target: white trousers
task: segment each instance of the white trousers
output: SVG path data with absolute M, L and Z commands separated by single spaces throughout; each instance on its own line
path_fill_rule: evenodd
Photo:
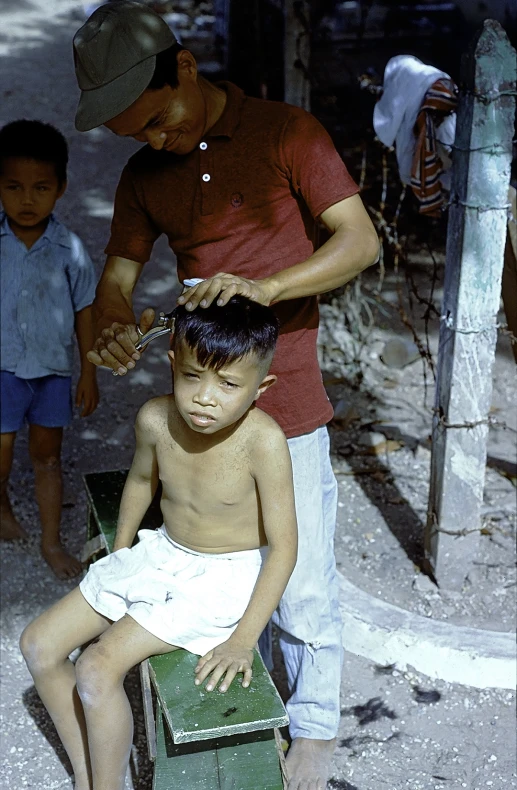
M 292 460 L 296 508 L 299 536 L 297 564 L 278 608 L 272 618 L 279 631 L 279 638 L 287 673 L 289 688 L 291 696 L 286 706 L 290 717 L 290 733 L 292 738 L 299 737 L 328 740 L 336 737 L 340 715 L 339 695 L 343 654 L 342 641 L 342 624 L 338 601 L 338 585 L 334 552 L 334 539 L 337 504 L 337 483 L 331 467 L 329 452 L 329 437 L 326 427 L 319 427 L 317 431 L 287 440 Z M 266 663 L 270 660 L 270 635 L 265 631 L 259 644 Z

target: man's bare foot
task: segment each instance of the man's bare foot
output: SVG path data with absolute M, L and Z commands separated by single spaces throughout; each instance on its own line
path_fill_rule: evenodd
M 0 540 L 19 540 L 28 538 L 28 534 L 19 523 L 10 509 L 6 509 L 2 508 L 0 511 Z
M 65 551 L 59 542 L 58 544 L 49 545 L 42 545 L 41 551 L 43 557 L 58 578 L 64 580 L 73 578 L 81 572 L 82 568 L 81 562 Z
M 300 738 L 295 738 L 292 742 L 286 758 L 286 764 L 288 780 L 288 790 L 325 790 L 329 776 L 331 759 L 335 748 L 336 740 L 323 740 Z

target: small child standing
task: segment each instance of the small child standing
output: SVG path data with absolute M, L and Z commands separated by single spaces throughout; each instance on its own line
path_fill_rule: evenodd
M 197 685 L 210 676 L 205 689 L 226 691 L 238 671 L 244 673 L 243 686 L 251 684 L 253 648 L 280 599 L 297 560 L 297 533 L 291 463 L 286 437 L 272 418 L 254 406 L 259 397 L 277 378 L 268 373 L 278 333 L 277 319 L 271 309 L 237 295 L 223 308 L 215 305 L 189 312 L 183 306 L 176 309 L 173 350 L 169 352 L 173 369 L 174 393 L 147 401 L 136 418 L 136 450 L 121 500 L 114 553 L 96 562 L 78 587 L 28 626 L 21 637 L 21 647 L 37 689 L 54 722 L 74 769 L 76 790 L 122 790 L 132 742 L 132 714 L 122 682 L 129 669 L 151 655 L 167 653 L 180 646 L 201 657 L 195 671 Z M 131 549 L 136 532 L 161 480 L 161 506 L 164 522 L 160 530 L 139 530 L 139 543 Z M 73 666 L 68 656 L 76 647 L 91 642 Z
M 29 425 L 29 449 L 35 473 L 35 489 L 42 529 L 42 555 L 59 579 L 71 578 L 81 571 L 81 563 L 63 549 L 60 539 L 62 496 L 62 477 L 60 461 L 63 429 L 72 419 L 71 380 L 75 330 L 81 359 L 81 372 L 76 393 L 76 406 L 82 406 L 82 417 L 91 414 L 98 404 L 96 369 L 85 357 L 93 342 L 91 307 L 95 293 L 95 274 L 93 265 L 81 240 L 56 220 L 52 213 L 56 202 L 66 190 L 68 153 L 66 141 L 56 128 L 38 121 L 19 120 L 0 128 L 0 200 L 4 209 L 0 214 L 1 351 L 0 538 L 10 540 L 28 537 L 13 513 L 8 494 L 8 486 L 16 434 L 26 421 Z

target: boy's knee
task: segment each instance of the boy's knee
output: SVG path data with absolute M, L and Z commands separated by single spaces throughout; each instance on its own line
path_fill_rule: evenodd
M 110 689 L 118 682 L 119 678 L 115 677 L 107 656 L 97 642 L 87 648 L 77 660 L 75 665 L 76 673 L 77 690 L 83 704 L 92 705 L 99 699 L 103 698 Z
M 57 662 L 55 654 L 49 648 L 49 642 L 41 632 L 37 624 L 34 620 L 24 629 L 19 642 L 21 652 L 26 662 L 31 674 L 42 674 L 47 670 L 55 667 Z

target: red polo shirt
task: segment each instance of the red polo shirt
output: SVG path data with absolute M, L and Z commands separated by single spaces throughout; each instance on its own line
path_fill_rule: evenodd
M 126 164 L 117 189 L 110 241 L 105 253 L 144 263 L 148 261 L 154 241 L 164 232 L 177 259 L 178 279 L 210 277 L 221 271 L 259 280 L 307 259 L 314 251 L 315 220 L 329 207 L 359 191 L 325 130 L 313 116 L 294 106 L 247 97 L 232 83 L 219 83 L 228 94 L 224 113 L 193 152 L 184 156 L 143 147 Z M 288 437 L 308 433 L 329 421 L 333 412 L 322 383 L 316 352 L 318 321 L 317 297 L 308 297 L 279 303 L 274 306 L 282 327 L 272 368 L 279 381 L 260 398 L 259 406 L 276 418 Z

